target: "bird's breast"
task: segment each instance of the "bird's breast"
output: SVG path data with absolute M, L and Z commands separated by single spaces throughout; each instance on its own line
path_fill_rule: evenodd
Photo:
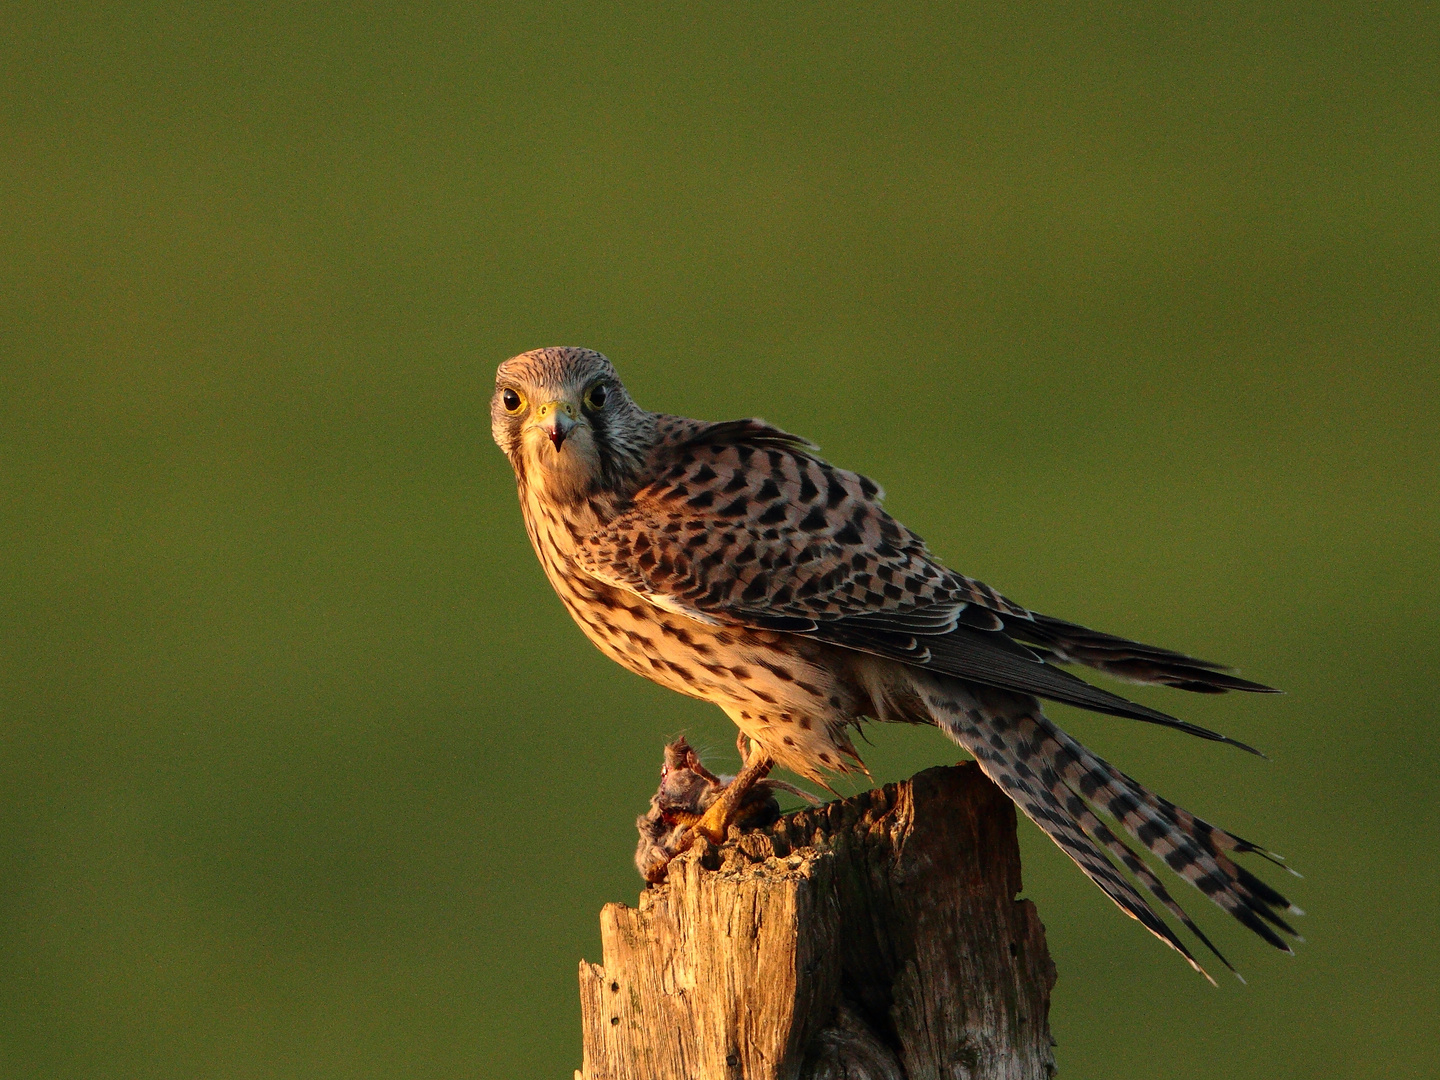
M 709 625 L 658 606 L 643 597 L 592 577 L 574 561 L 572 532 L 554 518 L 541 514 L 526 517 L 535 549 L 550 582 L 573 619 L 601 652 L 628 670 L 685 695 L 718 704 L 749 735 L 760 742 L 782 764 L 804 776 L 817 777 L 820 769 L 844 768 L 843 759 L 854 756 L 842 729 L 870 709 L 869 699 L 854 678 L 852 659 L 832 647 L 801 635 L 730 624 Z

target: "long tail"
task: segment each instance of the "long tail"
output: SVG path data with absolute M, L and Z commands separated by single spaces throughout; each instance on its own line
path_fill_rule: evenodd
M 1106 849 L 1229 969 L 1235 970 L 1173 898 L 1137 853 L 1098 817 L 1097 808 L 1119 824 L 1128 835 L 1271 945 L 1288 953 L 1293 951 L 1276 930 L 1303 941 L 1280 913 L 1302 913 L 1282 895 L 1235 862 L 1228 853 L 1253 852 L 1278 863 L 1278 857 L 1173 805 L 1093 754 L 1043 716 L 1036 698 L 917 671 L 912 678 L 915 690 L 941 729 L 976 757 L 981 767 L 1123 911 L 1181 954 L 1198 972 L 1210 978 L 1183 942 L 1101 851 Z

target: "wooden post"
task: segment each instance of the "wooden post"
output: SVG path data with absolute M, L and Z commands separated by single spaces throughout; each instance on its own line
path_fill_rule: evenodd
M 610 903 L 601 912 L 603 963 L 580 963 L 584 1080 L 905 1080 L 971 1078 L 1042 1080 L 1055 1072 L 1047 1016 L 1055 973 L 1034 904 L 1014 899 L 1022 886 L 1014 806 L 972 763 L 924 771 L 908 781 L 789 815 L 768 829 L 735 836 L 717 850 L 703 841 L 671 863 L 667 881 L 642 892 L 637 909 Z

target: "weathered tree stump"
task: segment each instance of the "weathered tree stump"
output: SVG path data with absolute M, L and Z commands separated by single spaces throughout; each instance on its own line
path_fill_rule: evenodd
M 584 1080 L 920 1080 L 924 1078 L 1047 1078 L 1055 1073 L 1047 1010 L 1055 973 L 1034 904 L 1016 900 L 1021 878 L 1014 805 L 972 764 L 923 771 L 911 780 L 787 816 L 773 826 L 712 847 L 703 841 L 671 863 L 667 882 L 644 890 L 637 909 L 609 903 L 601 913 L 603 964 L 580 963 Z

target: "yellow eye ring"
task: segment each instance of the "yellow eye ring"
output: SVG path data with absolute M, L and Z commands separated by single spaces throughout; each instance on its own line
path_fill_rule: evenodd
M 585 406 L 592 410 L 598 410 L 604 407 L 608 399 L 609 390 L 603 382 L 592 387 L 585 393 Z
M 519 412 L 525 404 L 523 396 L 517 391 L 511 388 L 505 388 L 501 393 L 501 403 L 506 412 L 513 415 Z

